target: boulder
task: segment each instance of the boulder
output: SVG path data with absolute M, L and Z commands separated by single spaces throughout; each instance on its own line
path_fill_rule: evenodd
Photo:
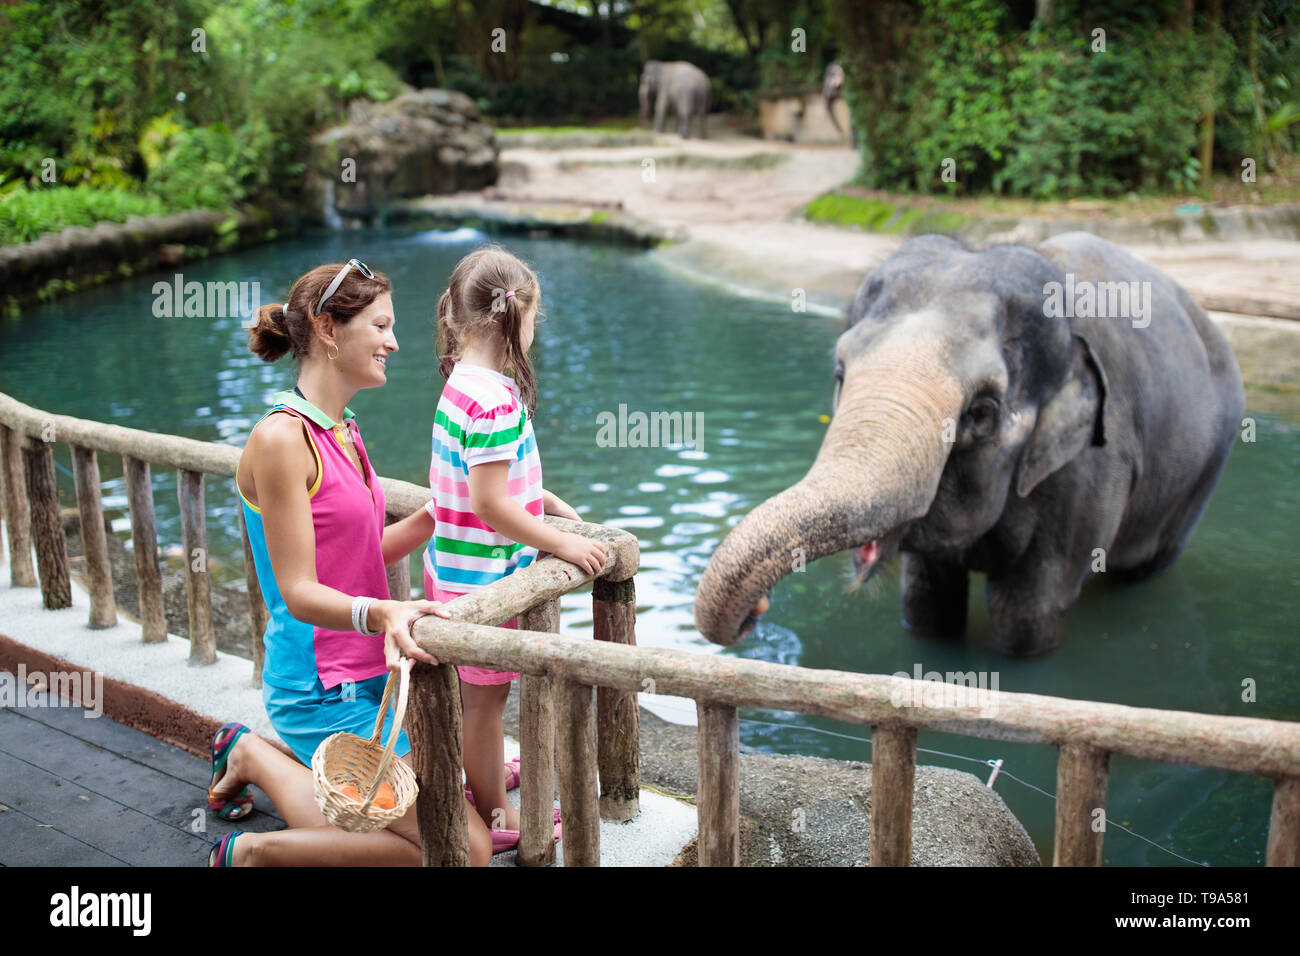
M 320 222 L 337 224 L 339 220 L 369 223 L 381 218 L 390 203 L 398 199 L 479 189 L 497 181 L 499 151 L 493 128 L 483 121 L 472 99 L 463 93 L 439 89 L 410 90 L 387 102 L 356 102 L 349 109 L 349 123 L 322 131 L 312 139 L 304 214 Z M 352 160 L 355 166 L 345 170 L 343 161 Z

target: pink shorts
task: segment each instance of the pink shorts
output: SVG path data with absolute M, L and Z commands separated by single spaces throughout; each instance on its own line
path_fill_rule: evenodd
M 520 674 L 516 672 L 499 671 L 476 667 L 458 665 L 457 669 L 460 678 L 463 682 L 476 685 L 486 685 L 507 684 L 511 681 L 519 678 Z M 426 567 L 424 571 L 424 583 L 426 599 L 447 603 L 462 595 L 461 592 L 450 592 L 436 588 Z M 518 629 L 517 617 L 499 626 Z

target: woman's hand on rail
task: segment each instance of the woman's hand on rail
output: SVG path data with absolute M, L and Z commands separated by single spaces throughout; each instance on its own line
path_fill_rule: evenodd
M 377 626 L 383 630 L 386 663 L 390 669 L 398 667 L 402 656 L 434 665 L 438 664 L 437 659 L 419 646 L 411 636 L 411 626 L 415 620 L 429 613 L 444 618 L 451 617 L 442 602 L 425 600 L 403 601 L 375 601 L 371 606 L 367 618 L 367 625 L 373 629 Z

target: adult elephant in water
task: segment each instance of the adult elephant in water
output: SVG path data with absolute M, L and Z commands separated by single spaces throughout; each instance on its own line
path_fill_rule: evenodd
M 1172 279 L 1117 246 L 1086 233 L 1069 233 L 1031 249 L 1008 245 L 974 253 L 947 237 L 925 236 L 910 240 L 862 282 L 834 353 L 834 414 L 812 468 L 800 482 L 754 509 L 720 544 L 701 579 L 695 603 L 696 626 L 712 641 L 729 645 L 747 634 L 768 602 L 767 590 L 798 563 L 851 548 L 859 582 L 901 551 L 903 624 L 924 634 L 959 635 L 965 631 L 969 571 L 986 573 L 992 649 L 1022 657 L 1053 650 L 1061 641 L 1064 615 L 1090 574 L 1102 570 L 1136 579 L 1170 566 L 1186 544 L 1217 482 L 1242 423 L 1244 397 L 1239 368 L 1224 337 L 1190 295 Z
M 689 62 L 681 61 L 666 62 L 651 60 L 646 63 L 641 74 L 639 86 L 640 117 L 643 122 L 647 117 L 650 101 L 654 102 L 655 115 L 653 128 L 656 133 L 662 132 L 667 107 L 671 104 L 676 114 L 678 133 L 683 139 L 688 136 L 690 120 L 695 116 L 699 117 L 700 138 L 707 138 L 707 118 L 710 100 L 709 78 L 702 70 Z

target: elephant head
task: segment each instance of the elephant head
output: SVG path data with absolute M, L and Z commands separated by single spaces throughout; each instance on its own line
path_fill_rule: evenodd
M 695 625 L 711 641 L 730 645 L 748 634 L 767 602 L 767 591 L 799 563 L 852 548 L 858 580 L 863 580 L 901 550 L 959 562 L 992 533 L 1016 535 L 1015 506 L 1087 446 L 1104 441 L 1105 376 L 1091 349 L 1066 318 L 1045 314 L 1044 285 L 1064 278 L 1058 268 L 1035 251 L 1008 245 L 973 254 L 951 238 L 925 235 L 909 241 L 864 280 L 848 310 L 848 328 L 839 336 L 833 355 L 833 417 L 807 476 L 749 513 L 719 545 L 702 577 L 695 602 Z
M 661 61 L 651 60 L 645 63 L 640 77 L 638 94 L 640 106 L 640 120 L 645 121 L 649 115 L 649 111 L 657 92 L 660 82 L 660 76 L 663 65 Z

